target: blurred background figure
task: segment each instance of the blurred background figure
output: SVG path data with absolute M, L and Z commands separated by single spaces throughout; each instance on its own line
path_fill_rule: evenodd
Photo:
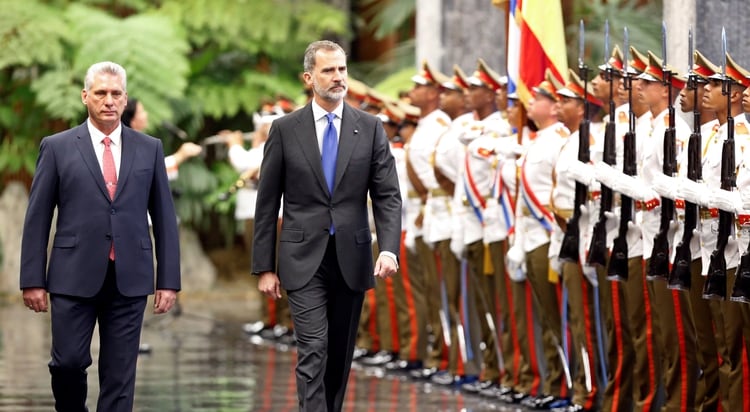
M 121 118 L 123 124 L 139 132 L 143 132 L 149 127 L 148 117 L 148 113 L 141 102 L 137 98 L 129 98 L 125 109 Z M 165 163 L 169 180 L 171 181 L 176 179 L 178 175 L 179 164 L 202 153 L 202 146 L 191 142 L 184 142 L 174 154 L 165 157 Z

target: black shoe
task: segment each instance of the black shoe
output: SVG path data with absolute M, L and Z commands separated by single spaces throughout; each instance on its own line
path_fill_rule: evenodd
M 498 395 L 498 400 L 508 404 L 521 404 L 526 400 L 530 398 L 530 395 L 512 390 L 511 391 Z
M 420 369 L 416 369 L 409 372 L 409 375 L 414 379 L 421 380 L 430 379 L 434 374 L 438 372 L 438 368 L 422 368 Z
M 418 369 L 422 369 L 423 365 L 421 361 L 409 361 L 397 359 L 392 361 L 385 364 L 384 367 L 388 372 L 407 372 Z
M 512 393 L 513 389 L 509 387 L 495 384 L 494 384 L 489 387 L 485 389 L 480 390 L 479 393 L 480 396 L 492 399 L 498 399 L 502 395 Z
M 453 385 L 457 377 L 458 376 L 454 377 L 450 372 L 444 370 L 433 374 L 429 379 L 433 383 L 437 385 L 445 386 L 449 386 Z
M 138 354 L 151 354 L 152 350 L 152 348 L 150 344 L 146 343 L 141 343 L 139 346 Z
M 384 365 L 389 362 L 394 361 L 395 357 L 391 352 L 385 351 L 380 351 L 369 356 L 363 356 L 357 360 L 364 365 L 371 366 L 380 366 Z
M 289 330 L 286 333 L 276 338 L 276 342 L 283 345 L 291 346 L 295 346 L 297 342 L 296 337 L 293 331 Z
M 522 405 L 531 409 L 544 410 L 557 409 L 567 407 L 571 405 L 570 400 L 565 398 L 561 398 L 551 395 L 539 395 L 535 397 L 530 397 L 521 402 Z
M 500 386 L 493 381 L 489 380 L 485 380 L 483 381 L 477 381 L 469 383 L 465 383 L 461 385 L 461 390 L 467 393 L 475 394 L 479 394 L 483 390 L 491 389 Z
M 269 340 L 275 340 L 276 338 L 274 331 L 274 327 L 266 327 L 260 331 L 257 335 L 264 339 Z
M 255 322 L 247 323 L 243 325 L 243 331 L 248 334 L 253 335 L 259 334 L 262 330 L 267 329 L 272 329 L 268 326 L 262 321 L 257 321 Z
M 361 358 L 367 356 L 371 356 L 375 353 L 363 348 L 355 347 L 353 354 L 353 360 L 357 361 Z
M 273 328 L 273 337 L 274 339 L 278 339 L 283 336 L 287 335 L 292 332 L 291 331 L 290 329 L 285 326 L 277 324 Z
M 560 412 L 591 412 L 594 410 L 592 409 L 587 409 L 581 405 L 573 404 L 565 408 L 559 408 Z

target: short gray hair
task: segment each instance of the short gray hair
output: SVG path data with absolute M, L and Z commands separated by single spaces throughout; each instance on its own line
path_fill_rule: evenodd
M 124 91 L 126 91 L 127 79 L 126 71 L 123 67 L 116 63 L 108 61 L 96 63 L 89 67 L 85 76 L 84 83 L 84 89 L 88 92 L 94 80 L 94 77 L 99 74 L 105 73 L 117 76 L 122 80 L 122 86 Z
M 338 44 L 334 42 L 326 40 L 320 40 L 309 44 L 305 52 L 304 57 L 303 68 L 304 72 L 312 72 L 315 65 L 316 56 L 317 50 L 339 50 L 345 57 L 346 54 L 342 47 Z

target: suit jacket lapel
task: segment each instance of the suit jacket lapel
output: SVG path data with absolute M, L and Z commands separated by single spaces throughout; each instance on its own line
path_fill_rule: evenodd
M 86 165 L 90 172 L 94 181 L 104 196 L 109 200 L 109 195 L 107 190 L 102 171 L 96 156 L 89 132 L 88 131 L 87 124 L 85 122 L 79 126 L 76 132 L 76 145 L 81 155 L 85 165 Z
M 115 199 L 121 193 L 130 174 L 135 156 L 135 139 L 133 135 L 136 132 L 124 126 L 122 127 L 121 142 L 122 149 L 121 152 L 121 158 L 117 184 L 117 188 L 115 194 Z
M 336 169 L 336 174 L 334 184 L 334 193 L 348 165 L 355 147 L 359 141 L 359 115 L 355 109 L 345 103 L 342 114 L 341 129 L 339 133 L 339 142 Z
M 294 130 L 295 135 L 304 155 L 323 191 L 328 195 L 328 188 L 322 167 L 321 156 L 316 134 L 315 120 L 313 117 L 312 106 L 309 104 L 303 108 L 303 112 L 300 113 L 299 120 Z

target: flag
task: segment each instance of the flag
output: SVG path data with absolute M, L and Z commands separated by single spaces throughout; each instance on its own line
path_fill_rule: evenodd
M 520 19 L 520 11 L 518 8 L 518 0 L 510 0 L 509 3 L 508 28 L 507 41 L 507 57 L 508 93 L 516 92 L 519 79 L 519 62 L 520 40 L 520 29 L 517 22 L 517 14 Z
M 568 68 L 561 2 L 557 0 L 510 0 L 508 61 L 508 72 L 510 78 L 512 70 L 517 70 L 517 79 L 515 83 L 516 92 L 525 106 L 532 96 L 532 88 L 538 85 L 544 78 L 546 69 L 550 68 L 554 76 L 564 84 L 567 79 Z M 514 36 L 519 37 L 515 44 L 511 43 Z M 512 55 L 514 47 L 517 56 Z M 512 30 L 517 30 L 517 34 L 513 34 Z

